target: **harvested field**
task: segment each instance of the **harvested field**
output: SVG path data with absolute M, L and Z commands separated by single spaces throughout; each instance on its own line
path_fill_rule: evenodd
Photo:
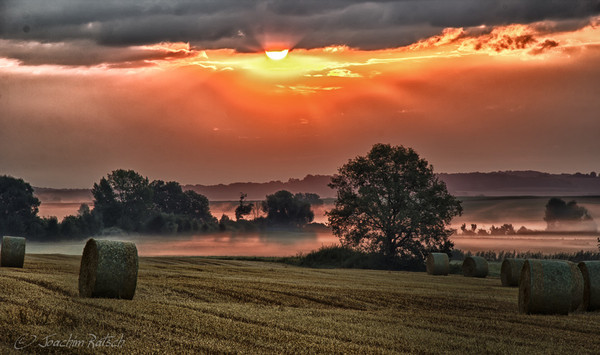
M 518 313 L 518 289 L 502 287 L 497 272 L 484 279 L 468 278 L 454 274 L 442 278 L 423 273 L 336 269 L 310 269 L 269 262 L 225 260 L 196 257 L 140 257 L 137 289 L 133 300 L 79 298 L 78 291 L 79 256 L 26 255 L 24 269 L 0 268 L 0 353 L 126 353 L 130 354 L 231 352 L 248 353 L 491 353 L 595 353 L 600 347 L 600 312 L 581 313 L 564 316 L 523 315 Z M 115 348 L 99 341 L 108 336 Z M 96 337 L 95 348 L 91 346 L 89 333 Z M 16 351 L 15 344 L 25 349 Z

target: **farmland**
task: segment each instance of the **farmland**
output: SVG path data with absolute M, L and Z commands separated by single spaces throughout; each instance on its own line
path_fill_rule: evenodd
M 24 269 L 0 268 L 0 353 L 186 353 L 226 352 L 233 353 L 553 353 L 595 353 L 600 347 L 600 313 L 583 313 L 566 316 L 531 316 L 518 314 L 518 289 L 501 287 L 496 264 L 491 267 L 492 275 L 484 279 L 465 278 L 461 275 L 432 276 L 425 273 L 335 269 L 309 269 L 279 263 L 195 257 L 141 257 L 137 291 L 133 300 L 83 299 L 78 296 L 77 282 L 80 258 L 76 256 L 52 255 L 27 255 Z

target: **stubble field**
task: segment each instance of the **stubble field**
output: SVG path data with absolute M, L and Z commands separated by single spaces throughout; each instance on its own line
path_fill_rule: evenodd
M 136 295 L 133 300 L 85 299 L 79 297 L 77 285 L 80 258 L 76 256 L 52 255 L 27 255 L 24 269 L 0 268 L 0 354 L 42 353 L 119 353 L 138 354 L 161 353 L 548 353 L 596 353 L 600 347 L 600 313 L 584 313 L 565 316 L 531 316 L 519 314 L 517 308 L 517 288 L 501 288 L 499 278 L 473 279 L 461 275 L 431 276 L 425 273 L 335 269 L 311 269 L 270 262 L 230 260 L 196 257 L 141 257 Z

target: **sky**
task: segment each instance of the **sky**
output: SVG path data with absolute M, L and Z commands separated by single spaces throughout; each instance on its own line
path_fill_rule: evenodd
M 87 188 L 114 169 L 132 169 L 151 179 L 174 180 L 187 185 L 297 179 L 309 174 L 332 174 L 350 158 L 366 154 L 375 142 L 412 147 L 439 172 L 534 170 L 555 173 L 600 171 L 600 1 L 474 0 L 381 1 L 103 0 L 0 0 L 0 173 L 22 178 L 34 186 Z M 264 52 L 289 50 L 282 60 L 269 59 Z

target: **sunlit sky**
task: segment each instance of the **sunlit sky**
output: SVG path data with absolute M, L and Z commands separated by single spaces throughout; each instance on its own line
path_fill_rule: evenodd
M 166 1 L 0 0 L 0 173 L 20 177 L 38 187 L 88 187 L 115 168 L 133 169 L 153 179 L 205 184 L 280 180 L 312 174 L 332 174 L 349 159 L 366 153 L 375 142 L 411 146 L 439 172 L 534 170 L 557 173 L 600 171 L 600 6 L 598 1 L 491 1 L 469 0 L 419 1 Z M 289 50 L 285 58 L 272 60 L 264 52 Z

